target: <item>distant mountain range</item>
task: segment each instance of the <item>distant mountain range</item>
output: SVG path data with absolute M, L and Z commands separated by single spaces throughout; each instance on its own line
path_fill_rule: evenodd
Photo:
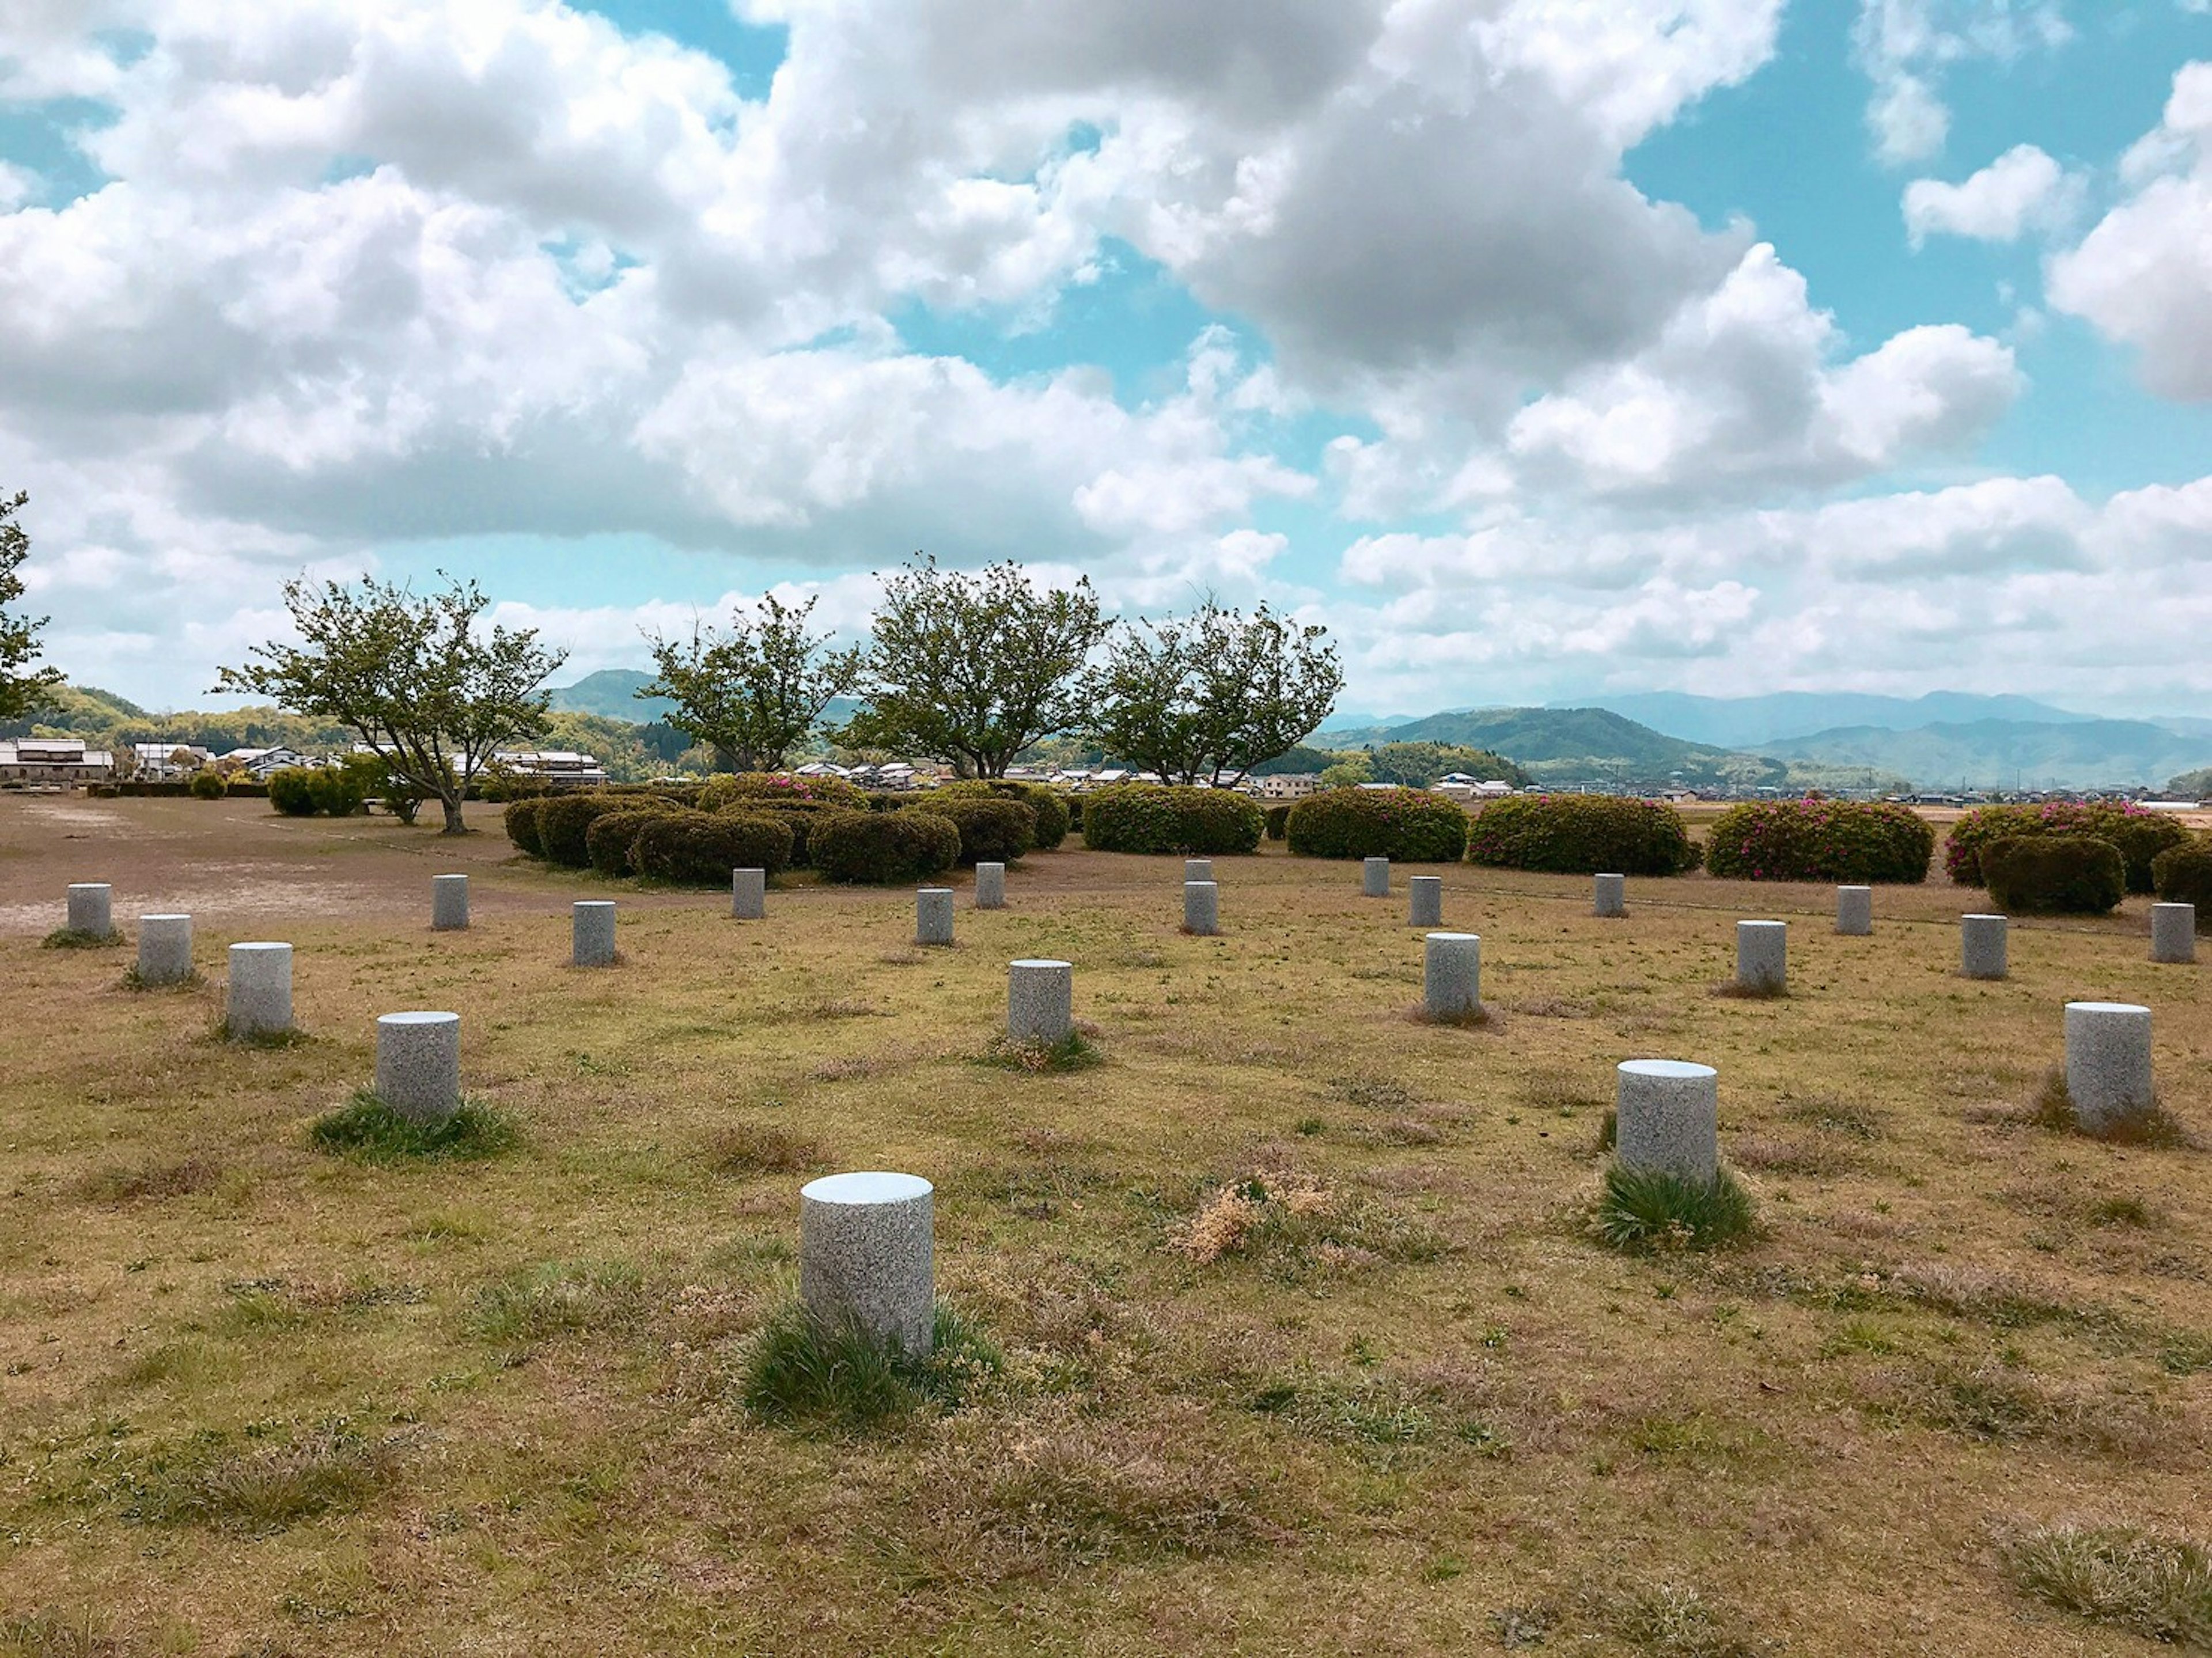
M 1843 728 L 1874 728 L 1905 732 L 1934 726 L 2004 721 L 2054 725 L 2094 722 L 2095 716 L 2075 714 L 2025 696 L 1936 692 L 1914 699 L 1862 693 L 1783 692 L 1735 698 L 1716 698 L 1671 691 L 1600 696 L 1577 703 L 1553 702 L 1552 708 L 1600 707 L 1686 740 L 1733 749 L 1758 750 Z
M 1919 787 L 2078 788 L 2159 784 L 2177 774 L 2212 763 L 2212 735 L 2190 737 L 2151 722 L 2097 719 L 2057 723 L 1989 720 L 1964 723 L 1938 723 L 1905 732 L 1867 726 L 1841 727 L 1762 746 L 1759 751 L 1782 758 L 1832 765 L 1871 767 L 1911 778 Z
M 655 682 L 655 675 L 635 670 L 610 669 L 596 671 L 569 686 L 548 688 L 552 708 L 558 712 L 571 712 L 639 723 L 649 723 L 661 719 L 676 706 L 672 701 L 659 698 L 640 699 L 635 693 Z

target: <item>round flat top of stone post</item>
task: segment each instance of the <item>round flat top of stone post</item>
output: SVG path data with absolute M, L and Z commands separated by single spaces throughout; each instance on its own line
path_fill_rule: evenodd
M 1432 931 L 1425 935 L 1425 939 L 1443 942 L 1451 942 L 1479 939 L 1480 935 L 1455 932 Z
M 1771 920 L 1744 920 L 1737 922 L 1738 927 L 1766 928 L 1784 928 L 1788 925 L 1784 921 Z
M 380 1026 L 409 1027 L 430 1026 L 448 1023 L 459 1023 L 459 1017 L 456 1012 L 435 1011 L 408 1011 L 378 1016 L 377 1023 Z
M 1972 913 L 1961 917 L 1963 920 L 1979 921 L 2002 921 L 2007 920 L 2006 915 L 1987 913 Z
M 2088 1001 L 2077 1001 L 2066 1004 L 2066 1010 L 2100 1014 L 2149 1014 L 2151 1010 L 2146 1005 L 2114 1002 Z
M 602 910 L 612 910 L 617 907 L 614 900 L 599 900 L 597 901 L 575 901 L 573 907 L 576 909 L 594 911 Z
M 233 952 L 265 953 L 283 951 L 288 952 L 293 948 L 289 943 L 261 941 L 234 943 L 229 948 Z
M 908 1201 L 930 1194 L 934 1188 L 928 1180 L 908 1174 L 884 1171 L 859 1171 L 820 1177 L 803 1186 L 802 1198 L 817 1203 L 867 1206 Z
M 1011 967 L 1016 969 L 1072 969 L 1072 963 L 1066 961 L 1043 958 L 1022 958 L 1009 963 Z
M 1635 1060 L 1620 1063 L 1618 1072 L 1630 1075 L 1670 1080 L 1688 1080 L 1717 1078 L 1716 1067 L 1693 1062 L 1664 1060 Z
M 952 890 L 949 888 L 928 887 L 917 888 L 917 896 L 951 896 Z
M 152 923 L 188 921 L 192 918 L 188 914 L 151 914 L 140 916 L 141 923 Z

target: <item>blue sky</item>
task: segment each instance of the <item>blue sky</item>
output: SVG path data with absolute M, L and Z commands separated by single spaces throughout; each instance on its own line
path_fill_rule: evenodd
M 1301 610 L 1340 639 L 1356 707 L 1407 711 L 1655 689 L 2022 691 L 2108 711 L 2196 711 L 2212 680 L 2200 642 L 2212 613 L 2212 14 L 2200 0 L 1290 0 L 1194 9 L 1162 1 L 691 0 L 399 0 L 371 14 L 329 0 L 216 21 L 178 0 L 53 0 L 0 25 L 0 485 L 30 489 L 33 595 L 65 670 L 160 707 L 198 702 L 216 667 L 283 625 L 276 592 L 290 574 L 470 575 L 590 668 L 641 662 L 641 633 L 722 613 L 773 586 L 857 635 L 879 570 L 920 547 L 957 564 L 1015 556 L 1059 580 L 1087 572 L 1116 608 L 1158 614 L 1206 592 Z

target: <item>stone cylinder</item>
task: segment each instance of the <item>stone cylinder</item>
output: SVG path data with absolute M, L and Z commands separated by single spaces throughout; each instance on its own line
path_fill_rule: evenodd
M 1006 906 L 1006 865 L 1002 862 L 979 862 L 975 866 L 974 903 L 978 909 L 1003 909 Z
M 1836 890 L 1835 932 L 1848 936 L 1870 936 L 1873 931 L 1873 889 L 1869 885 L 1839 885 Z
M 916 944 L 924 946 L 951 946 L 954 942 L 954 895 L 951 889 L 925 888 L 916 890 Z
M 854 1326 L 875 1340 L 920 1358 L 931 1352 L 934 1312 L 933 1249 L 933 1187 L 926 1179 L 900 1173 L 869 1171 L 833 1175 L 808 1182 L 801 1190 L 800 1297 L 810 1316 L 825 1327 Z
M 1425 944 L 1424 1007 L 1431 1018 L 1461 1019 L 1480 1011 L 1480 939 L 1479 935 L 1441 932 L 1427 934 Z
M 161 914 L 140 917 L 137 970 L 139 983 L 149 986 L 173 985 L 189 979 L 193 972 L 191 916 L 186 914 Z
M 1698 1183 L 1710 1183 L 1718 1173 L 1717 1071 L 1711 1066 L 1675 1060 L 1641 1060 L 1620 1063 L 1617 1068 L 1616 1114 L 1616 1151 L 1620 1162 L 1628 1167 L 1663 1171 Z
M 1024 959 L 1009 963 L 1007 1035 L 1014 1042 L 1062 1042 L 1073 1034 L 1072 993 L 1072 963 L 1050 959 Z
M 1193 882 L 1212 882 L 1216 879 L 1212 859 L 1186 859 L 1184 869 L 1184 879 L 1187 884 Z
M 758 868 L 732 870 L 731 914 L 734 920 L 765 920 L 766 871 Z
M 1601 873 L 1594 875 L 1593 914 L 1600 917 L 1618 918 L 1626 916 L 1625 890 L 1625 875 L 1618 873 Z
M 613 901 L 578 901 L 572 906 L 572 965 L 580 968 L 600 968 L 611 966 L 616 959 L 617 905 Z
M 1388 897 L 1389 890 L 1390 860 L 1386 857 L 1368 857 L 1363 861 L 1362 893 L 1366 897 Z
M 293 946 L 284 943 L 252 942 L 232 944 L 228 952 L 228 972 L 226 1000 L 226 1031 L 233 1040 L 284 1033 L 293 1029 Z
M 377 1019 L 374 1091 L 378 1098 L 394 1111 L 417 1122 L 437 1122 L 451 1117 L 460 1103 L 460 1019 L 455 1012 L 422 1011 L 386 1014 Z
M 1434 927 L 1441 926 L 1443 919 L 1443 880 L 1440 877 L 1416 876 L 1409 879 L 1409 926 L 1419 927 Z
M 2005 915 L 1974 913 L 1960 918 L 1961 973 L 1970 979 L 1997 981 L 2006 979 L 2008 970 L 2008 920 Z
M 432 930 L 436 931 L 467 931 L 471 926 L 469 877 L 465 874 L 445 874 L 432 878 Z
M 114 932 L 112 918 L 112 887 L 106 884 L 72 884 L 67 890 L 67 930 L 73 933 L 104 938 Z
M 1784 992 L 1787 982 L 1787 923 L 1770 920 L 1744 920 L 1736 925 L 1736 983 L 1745 990 L 1767 993 Z
M 2151 961 L 2160 963 L 2190 963 L 2196 960 L 2196 911 L 2193 903 L 2162 902 L 2153 904 L 2151 914 Z
M 1187 881 L 1184 885 L 1184 932 L 1198 936 L 1215 936 L 1218 935 L 1218 884 L 1209 881 Z
M 2065 1005 L 2064 1017 L 2066 1084 L 2076 1123 L 2086 1131 L 2100 1132 L 2149 1112 L 2154 1106 L 2151 1011 L 2146 1006 L 2117 1003 L 2075 1002 Z

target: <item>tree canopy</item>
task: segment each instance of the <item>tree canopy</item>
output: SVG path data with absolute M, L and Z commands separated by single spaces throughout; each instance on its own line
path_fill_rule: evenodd
M 641 698 L 668 698 L 678 705 L 665 722 L 717 750 L 718 759 L 740 771 L 781 771 L 791 750 L 806 737 L 830 703 L 858 683 L 866 653 L 860 649 L 830 650 L 828 637 L 810 635 L 805 626 L 817 599 L 789 607 L 769 593 L 761 599 L 757 616 L 737 615 L 726 633 L 695 628 L 688 640 L 648 635 L 659 677 L 635 694 Z
M 477 627 L 489 601 L 473 582 L 451 582 L 440 592 L 419 597 L 405 586 L 364 579 L 357 586 L 297 579 L 285 585 L 284 598 L 301 643 L 273 642 L 255 647 L 247 665 L 222 670 L 215 690 L 266 696 L 298 713 L 331 718 L 382 753 L 394 780 L 442 804 L 446 834 L 465 833 L 461 804 L 472 778 L 498 747 L 528 738 L 545 726 L 550 706 L 542 683 L 566 656 L 538 645 L 536 630 Z
M 30 539 L 16 516 L 29 500 L 27 492 L 18 491 L 12 498 L 0 496 L 0 719 L 16 720 L 42 707 L 46 695 L 61 683 L 61 672 L 54 667 L 33 668 L 40 654 L 38 636 L 46 619 L 16 616 L 9 610 L 22 596 L 26 588 L 18 571 L 30 552 Z

